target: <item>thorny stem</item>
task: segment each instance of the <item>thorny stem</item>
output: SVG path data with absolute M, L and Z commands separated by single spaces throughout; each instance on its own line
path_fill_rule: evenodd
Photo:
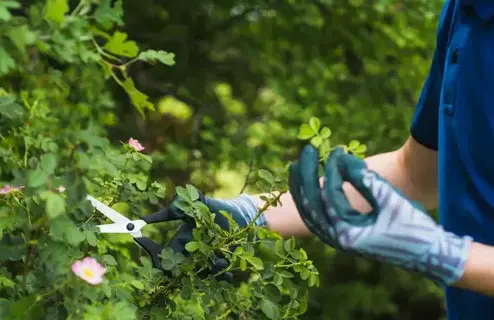
M 250 222 L 246 227 L 224 239 L 219 245 L 215 247 L 215 249 L 219 249 L 225 246 L 226 243 L 230 240 L 232 240 L 239 236 L 240 236 L 247 232 L 247 230 L 251 229 L 255 222 L 260 216 L 262 214 L 273 204 L 279 201 L 280 197 L 287 191 L 280 191 L 278 195 L 273 198 L 268 200 L 262 208 L 260 209 L 256 215 Z
M 123 182 L 119 187 L 119 188 L 116 195 L 115 196 L 112 200 L 112 201 L 107 205 L 111 207 L 120 197 L 121 193 L 123 189 Z M 120 178 L 122 178 L 123 171 L 126 166 L 127 166 L 128 162 L 128 158 L 126 158 L 124 165 L 120 168 L 119 175 Z
M 256 154 L 257 148 L 255 146 L 253 154 L 250 160 L 248 173 L 247 174 L 245 182 L 240 192 L 241 195 L 244 192 L 248 185 L 250 178 L 251 173 L 253 172 L 253 168 Z
M 236 233 L 232 235 L 232 237 L 236 237 L 243 234 L 243 233 L 247 232 L 248 229 L 252 228 L 256 220 L 271 206 L 275 203 L 277 203 L 282 195 L 288 191 L 279 191 L 278 195 L 273 198 L 268 200 L 249 223 L 246 227 Z
M 92 41 L 96 49 L 101 55 L 111 59 L 119 61 L 118 58 L 108 53 L 100 47 L 94 38 L 92 38 Z M 119 67 L 117 66 L 107 62 L 109 64 L 113 66 Z

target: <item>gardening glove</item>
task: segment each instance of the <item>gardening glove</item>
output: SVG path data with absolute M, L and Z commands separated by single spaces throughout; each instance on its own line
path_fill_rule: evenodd
M 255 197 L 245 194 L 239 196 L 231 199 L 217 199 L 209 197 L 206 197 L 199 191 L 199 200 L 204 203 L 215 216 L 215 221 L 221 228 L 225 230 L 229 229 L 229 223 L 226 217 L 224 217 L 219 211 L 224 211 L 230 214 L 240 228 L 246 227 L 255 217 L 258 214 L 261 204 Z M 175 198 L 171 203 L 170 210 L 178 216 L 186 215 L 173 203 L 178 198 Z M 256 219 L 254 223 L 255 226 L 268 226 L 263 214 Z
M 215 216 L 215 223 L 225 230 L 229 229 L 229 220 L 219 212 L 224 211 L 230 214 L 240 228 L 246 227 L 253 219 L 259 211 L 258 206 L 260 205 L 255 198 L 244 194 L 232 199 L 226 200 L 217 199 L 206 197 L 199 191 L 199 200 L 204 203 Z M 170 209 L 173 219 L 185 220 L 185 222 L 170 241 L 168 245 L 176 252 L 180 252 L 187 256 L 190 253 L 185 249 L 185 245 L 189 242 L 193 240 L 193 231 L 196 222 L 186 215 L 175 203 L 178 198 L 177 196 L 171 201 Z M 227 262 L 220 254 L 213 259 L 213 267 L 210 273 L 217 273 L 228 266 Z M 221 275 L 220 280 L 224 280 L 229 282 L 233 282 L 233 275 L 230 271 Z M 265 219 L 261 215 L 254 224 L 258 226 L 266 226 Z M 206 271 L 204 275 L 208 275 Z
M 447 286 L 459 280 L 463 273 L 466 259 L 473 239 L 467 236 L 460 237 L 446 231 L 431 218 L 420 205 L 408 199 L 387 181 L 374 172 L 368 169 L 364 161 L 346 153 L 340 148 L 336 149 L 327 160 L 324 170 L 324 185 L 321 189 L 318 175 L 319 159 L 317 150 L 311 146 L 307 146 L 303 151 L 299 160 L 290 167 L 289 187 L 302 219 L 308 228 L 324 242 L 336 248 L 353 252 L 378 261 L 395 265 L 411 271 L 417 271 L 427 276 L 440 285 Z M 369 214 L 363 215 L 352 208 L 343 190 L 343 181 L 348 181 L 360 192 L 373 208 Z

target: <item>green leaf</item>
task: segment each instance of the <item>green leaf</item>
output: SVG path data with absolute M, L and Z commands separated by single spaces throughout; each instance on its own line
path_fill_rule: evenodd
M 23 106 L 20 105 L 16 103 L 16 99 L 12 96 L 5 93 L 3 93 L 0 97 L 0 116 L 2 117 L 6 117 L 10 119 L 14 119 L 19 118 L 24 115 L 26 111 Z M 0 47 L 0 53 L 2 49 Z M 1 65 L 1 60 L 0 63 Z
M 245 258 L 241 257 L 243 258 L 240 258 L 239 266 L 241 271 L 243 271 L 247 270 L 247 260 L 246 262 Z
M 132 58 L 136 57 L 139 51 L 139 48 L 135 42 L 131 40 L 127 41 L 127 34 L 116 30 L 112 36 L 105 45 L 104 48 L 108 51 L 114 54 L 127 57 Z
M 0 288 L 13 288 L 15 287 L 15 283 L 12 280 L 1 274 L 0 275 Z
M 41 167 L 46 173 L 51 174 L 54 172 L 57 166 L 57 155 L 53 153 L 46 153 L 48 154 L 44 154 L 41 158 L 41 164 L 40 162 Z
M 283 277 L 279 274 L 275 274 L 274 279 L 274 284 L 280 286 L 283 284 Z
M 185 249 L 190 252 L 193 252 L 199 249 L 199 243 L 194 241 L 190 241 L 192 242 L 188 242 L 185 246 Z
M 316 136 L 312 138 L 310 142 L 314 147 L 318 148 L 322 143 L 322 138 L 320 136 Z
M 187 192 L 190 197 L 191 200 L 194 201 L 198 200 L 200 198 L 198 190 L 193 186 L 189 184 L 187 184 L 186 187 Z
M 78 245 L 85 240 L 85 236 L 83 232 L 77 229 L 76 225 L 66 216 L 62 215 L 50 221 L 50 235 L 53 239 L 61 242 L 65 242 L 71 245 Z
M 113 256 L 109 254 L 104 254 L 102 258 L 103 263 L 107 264 L 105 265 L 109 265 L 114 266 L 112 265 L 117 265 L 117 262 Z M 146 261 L 148 260 L 143 260 Z
M 284 247 L 287 252 L 291 252 L 291 251 L 295 250 L 296 242 L 295 244 L 295 240 L 293 237 L 285 241 L 284 246 Z
M 311 127 L 314 131 L 314 132 L 318 133 L 320 128 L 320 121 L 319 119 L 315 117 L 311 117 L 309 121 L 310 128 Z
M 113 7 L 111 5 L 112 0 L 101 0 L 99 5 L 95 11 L 93 16 L 98 23 L 106 30 L 111 29 L 115 25 L 121 26 L 123 23 L 122 17 L 123 17 L 123 4 L 121 0 L 115 1 Z
M 307 124 L 302 124 L 300 127 L 298 137 L 298 139 L 303 140 L 307 140 L 314 136 L 317 132 L 316 132 Z
M 262 169 L 258 171 L 258 173 L 259 177 L 269 182 L 273 182 L 275 178 L 273 174 L 269 171 L 264 169 Z
M 245 260 L 246 260 L 257 270 L 263 270 L 264 267 L 263 262 L 260 258 L 252 256 L 246 256 L 248 255 L 244 256 Z
M 316 274 L 311 273 L 309 277 L 308 282 L 309 287 L 312 287 L 316 285 L 317 283 L 318 278 Z
M 97 245 L 97 238 L 94 233 L 95 232 L 90 231 L 86 231 L 84 232 L 85 234 L 86 240 L 88 243 L 90 245 L 94 247 Z
M 33 44 L 36 42 L 37 34 L 29 29 L 28 25 L 23 25 L 11 28 L 8 30 L 8 34 L 9 38 L 16 47 L 21 53 L 25 53 L 25 47 Z
M 137 89 L 136 89 L 133 81 L 131 78 L 127 78 L 123 83 L 123 87 L 125 91 L 126 91 L 130 98 L 132 103 L 138 112 L 142 115 L 144 115 L 144 110 L 148 109 L 151 110 L 155 110 L 154 106 L 148 99 L 149 97 Z
M 274 302 L 279 302 L 281 299 L 281 293 L 277 286 L 271 283 L 268 283 L 264 288 L 264 293 L 267 299 Z
M 9 300 L 2 298 L 0 298 L 0 319 L 8 319 L 7 317 L 10 313 L 11 306 L 11 302 Z
M 7 21 L 9 21 L 12 17 L 12 16 L 9 10 L 10 9 L 20 8 L 20 4 L 18 1 L 10 0 L 3 0 L 1 1 L 0 2 L 0 20 Z
M 60 23 L 64 20 L 65 16 L 65 15 L 69 10 L 68 0 L 46 0 L 45 10 L 45 14 L 44 17 L 48 20 L 59 24 Z
M 285 278 L 292 278 L 295 276 L 290 272 L 285 270 L 281 270 L 283 271 L 279 272 L 280 276 L 284 277 Z
M 26 313 L 26 311 L 30 309 L 35 302 L 36 301 L 36 297 L 37 296 L 33 295 L 31 296 L 27 296 L 20 299 L 16 301 L 11 304 L 10 313 L 10 317 L 12 317 L 15 319 L 22 316 Z
M 189 194 L 185 188 L 178 186 L 180 187 L 176 187 L 176 192 L 179 198 L 180 198 L 189 203 L 193 202 Z
M 285 251 L 284 246 L 285 245 L 283 239 L 276 240 L 274 250 L 276 254 L 277 254 L 281 257 L 283 257 L 285 255 Z
M 173 269 L 175 266 L 175 262 L 169 259 L 162 259 L 161 261 L 161 265 L 163 269 L 168 271 Z
M 350 149 L 354 149 L 357 148 L 360 144 L 360 142 L 356 140 L 352 140 L 348 145 L 349 150 Z
M 262 311 L 269 319 L 274 320 L 280 319 L 280 313 L 279 309 L 277 305 L 271 301 L 264 298 L 261 302 L 260 307 Z
M 367 150 L 367 146 L 365 145 L 360 145 L 354 149 L 353 152 L 359 154 L 365 153 Z
M 166 65 L 171 66 L 175 64 L 175 54 L 160 50 L 159 51 L 151 50 L 148 50 L 141 52 L 138 57 L 139 60 L 151 63 L 155 63 L 159 62 Z
M 147 181 L 145 180 L 138 180 L 135 182 L 137 187 L 140 191 L 145 191 L 147 188 Z
M 36 170 L 28 172 L 27 180 L 28 182 L 28 186 L 34 188 L 40 187 L 40 186 L 44 185 L 47 181 L 48 176 L 46 172 L 40 169 L 36 169 Z
M 53 219 L 66 212 L 66 202 L 64 197 L 59 194 L 49 191 L 46 198 L 46 205 L 45 209 L 48 216 Z
M 144 284 L 140 281 L 136 280 L 132 280 L 131 284 L 136 288 L 140 290 L 144 289 Z
M 323 127 L 320 133 L 320 136 L 324 139 L 326 139 L 330 137 L 332 132 L 331 131 L 328 127 Z
M 16 62 L 12 59 L 8 52 L 5 50 L 3 46 L 0 46 L 0 75 L 4 75 L 8 74 L 11 70 L 14 70 L 16 66 Z
M 298 260 L 299 259 L 301 258 L 301 255 L 299 251 L 294 250 L 289 253 L 292 258 L 293 256 L 293 258 Z

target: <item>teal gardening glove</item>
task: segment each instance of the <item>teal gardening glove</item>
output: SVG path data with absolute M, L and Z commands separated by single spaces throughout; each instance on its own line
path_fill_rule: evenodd
M 340 148 L 336 149 L 327 160 L 324 170 L 324 187 L 320 187 L 318 172 L 319 164 L 318 150 L 308 145 L 303 151 L 299 161 L 291 165 L 289 182 L 292 195 L 302 219 L 308 228 L 324 242 L 336 248 L 356 253 L 381 262 L 393 264 L 412 271 L 417 271 L 427 276 L 440 285 L 446 286 L 458 281 L 463 274 L 465 263 L 472 240 L 469 236 L 459 237 L 446 231 L 429 216 L 421 206 L 409 200 L 389 183 L 374 172 L 368 169 L 364 161 L 345 152 Z M 372 206 L 373 210 L 367 215 L 361 214 L 352 208 L 343 190 L 344 181 L 350 182 Z
M 244 194 L 232 199 L 226 200 L 217 199 L 206 197 L 199 192 L 200 201 L 206 205 L 211 212 L 215 214 L 215 223 L 219 225 L 223 230 L 228 230 L 230 226 L 229 220 L 219 212 L 222 211 L 228 212 L 231 216 L 241 228 L 246 227 L 255 217 L 258 213 L 260 204 L 254 197 Z M 195 221 L 186 215 L 175 203 L 179 198 L 175 196 L 170 205 L 170 210 L 172 217 L 168 220 L 184 220 L 184 222 L 174 236 L 170 241 L 167 246 L 173 250 L 181 253 L 187 256 L 189 254 L 185 248 L 186 244 L 193 239 L 193 230 L 196 225 Z M 210 273 L 216 273 L 225 268 L 228 264 L 222 255 L 218 255 L 213 260 L 213 268 Z M 253 224 L 257 226 L 268 226 L 262 214 Z M 221 275 L 221 279 L 232 282 L 234 278 L 231 271 Z

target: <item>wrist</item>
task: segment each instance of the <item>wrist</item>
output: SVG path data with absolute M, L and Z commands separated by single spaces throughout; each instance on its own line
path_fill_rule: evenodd
M 254 196 L 242 194 L 240 196 L 230 199 L 225 199 L 205 198 L 206 205 L 214 212 L 224 211 L 228 212 L 240 227 L 246 227 L 255 217 L 256 219 L 253 225 L 259 226 L 268 227 L 267 221 L 262 214 L 256 218 L 258 214 L 259 210 L 262 205 L 262 201 Z
M 494 255 L 494 247 L 477 242 L 473 242 L 470 249 L 465 267 L 464 273 L 459 281 L 452 284 L 456 287 L 470 290 L 494 297 L 494 259 L 492 258 Z
M 423 267 L 430 277 L 436 282 L 443 286 L 448 286 L 459 281 L 462 277 L 464 273 L 467 260 L 472 246 L 473 240 L 470 236 L 458 236 L 450 232 L 445 231 L 442 227 L 439 227 L 438 237 L 434 244 L 430 249 L 426 258 L 423 262 Z

